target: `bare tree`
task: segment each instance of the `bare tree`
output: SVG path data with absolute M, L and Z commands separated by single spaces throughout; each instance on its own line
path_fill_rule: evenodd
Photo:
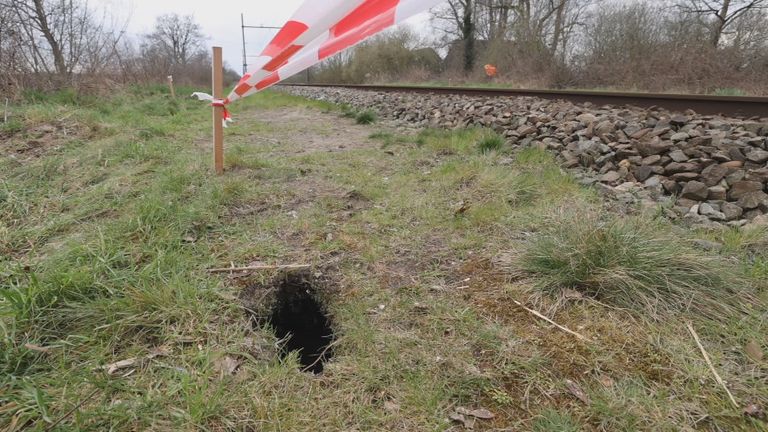
M 477 54 L 476 51 L 477 27 L 476 23 L 479 4 L 478 0 L 449 0 L 445 7 L 436 9 L 433 13 L 433 19 L 438 22 L 449 39 L 448 44 L 452 44 L 456 38 L 462 42 L 462 62 L 464 73 L 470 73 L 474 68 Z
M 154 31 L 145 37 L 145 42 L 149 50 L 157 50 L 170 60 L 173 65 L 187 65 L 193 57 L 198 56 L 203 48 L 204 37 L 201 26 L 196 22 L 192 16 L 182 16 L 175 14 L 170 14 L 158 17 L 155 26 Z
M 715 47 L 719 46 L 727 29 L 731 27 L 739 18 L 748 13 L 756 10 L 760 10 L 768 8 L 768 0 L 688 0 L 684 3 L 680 4 L 680 8 L 687 13 L 691 13 L 712 18 L 710 44 Z
M 108 27 L 106 18 L 98 19 L 86 1 L 80 0 L 0 0 L 0 6 L 7 31 L 3 32 L 3 42 L 13 43 L 13 56 L 24 64 L 26 70 L 36 73 L 44 73 L 50 76 L 57 76 L 60 82 L 68 82 L 74 73 L 91 73 L 106 65 L 113 56 L 122 33 L 113 31 Z

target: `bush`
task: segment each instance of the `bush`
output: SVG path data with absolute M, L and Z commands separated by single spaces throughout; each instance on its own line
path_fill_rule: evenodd
M 736 271 L 721 258 L 703 254 L 693 249 L 661 223 L 644 219 L 610 217 L 606 219 L 593 212 L 570 210 L 552 220 L 548 228 L 537 237 L 522 257 L 522 269 L 537 277 L 537 287 L 553 295 L 565 289 L 572 289 L 611 305 L 648 313 L 655 318 L 662 314 L 691 309 L 709 316 L 720 316 L 737 306 L 744 293 L 737 291 L 744 286 Z
M 377 117 L 375 113 L 371 110 L 367 110 L 361 112 L 357 114 L 356 119 L 357 124 L 364 125 L 372 124 L 376 121 Z
M 505 142 L 501 136 L 494 132 L 492 132 L 483 136 L 478 143 L 478 147 L 481 153 L 483 154 L 495 151 L 499 151 L 503 146 Z

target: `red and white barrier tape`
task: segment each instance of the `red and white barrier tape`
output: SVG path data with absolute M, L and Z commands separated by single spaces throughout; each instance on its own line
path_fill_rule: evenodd
M 257 60 L 251 71 L 244 76 L 226 99 L 217 101 L 205 93 L 192 94 L 202 100 L 210 100 L 214 106 L 224 107 L 228 121 L 232 121 L 226 109 L 227 104 L 265 89 L 295 75 L 329 57 L 355 45 L 376 34 L 446 0 L 325 0 L 321 7 L 316 0 L 306 0 L 270 43 Z
M 227 110 L 227 105 L 231 102 L 227 99 L 214 99 L 212 95 L 205 93 L 200 92 L 196 92 L 191 95 L 201 101 L 208 101 L 212 107 L 219 107 L 223 108 L 223 126 L 228 128 L 228 124 L 234 122 L 228 109 Z

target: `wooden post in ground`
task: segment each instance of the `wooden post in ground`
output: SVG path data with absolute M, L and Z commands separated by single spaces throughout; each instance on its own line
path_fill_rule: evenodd
M 167 78 L 168 83 L 171 95 L 173 99 L 176 99 L 176 95 L 174 86 L 173 75 L 169 75 Z
M 218 106 L 213 106 L 213 131 L 214 153 L 214 164 L 216 174 L 221 175 L 224 171 L 224 142 L 223 119 L 224 107 Z M 218 101 L 223 98 L 223 70 L 222 47 L 213 47 L 213 67 L 212 76 L 213 98 Z

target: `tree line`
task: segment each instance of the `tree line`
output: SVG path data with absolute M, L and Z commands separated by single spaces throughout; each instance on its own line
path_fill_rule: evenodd
M 539 0 L 450 0 L 432 12 L 432 23 L 439 35 L 426 41 L 418 32 L 400 30 L 372 40 L 351 53 L 343 54 L 317 68 L 313 75 L 317 79 L 353 82 L 423 79 L 460 82 L 485 80 L 483 65 L 494 64 L 500 72 L 497 80 L 524 87 L 554 87 L 609 88 L 660 91 L 714 92 L 745 91 L 758 94 L 768 94 L 768 0 Z M 442 57 L 438 74 L 430 64 L 425 71 L 423 56 L 413 56 L 414 48 L 432 47 Z M 393 52 L 400 52 L 397 62 L 391 58 Z M 407 65 L 397 71 L 394 65 Z
M 353 50 L 333 57 L 297 79 L 330 82 L 430 81 L 453 82 L 476 82 L 486 80 L 482 66 L 492 63 L 500 73 L 494 80 L 522 87 L 569 87 L 631 89 L 649 91 L 726 92 L 746 91 L 755 94 L 768 94 L 768 0 L 449 0 L 431 12 L 432 32 L 401 28 L 375 37 Z M 190 16 L 168 15 L 158 17 L 152 32 L 136 38 L 127 36 L 124 25 L 82 0 L 0 0 L 0 90 L 9 95 L 27 88 L 42 90 L 70 87 L 85 91 L 123 83 L 163 82 L 169 74 L 179 83 L 205 84 L 209 81 L 211 60 L 200 25 Z M 237 73 L 228 71 L 229 80 L 237 80 Z
M 138 38 L 127 37 L 124 23 L 117 22 L 106 13 L 93 8 L 84 0 L 0 0 L 0 90 L 7 95 L 19 94 L 23 89 L 34 89 L 40 91 L 73 87 L 82 91 L 97 91 L 110 88 L 113 84 L 164 82 L 168 75 L 173 75 L 176 82 L 202 84 L 210 81 L 211 57 L 205 45 L 205 37 L 200 26 L 191 16 L 167 15 L 158 17 L 152 31 Z M 230 80 L 234 73 L 229 70 Z

